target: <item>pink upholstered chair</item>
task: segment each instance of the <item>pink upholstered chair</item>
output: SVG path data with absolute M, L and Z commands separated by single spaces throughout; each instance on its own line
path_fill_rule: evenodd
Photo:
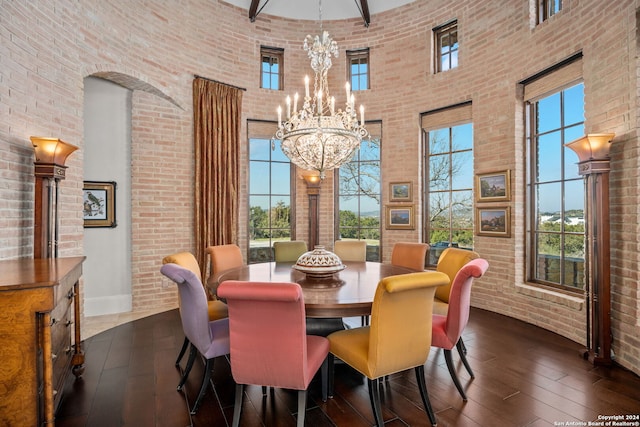
M 229 354 L 229 322 L 228 318 L 213 321 L 209 320 L 206 294 L 200 279 L 190 270 L 173 263 L 166 263 L 161 268 L 161 273 L 173 281 L 178 285 L 180 315 L 184 333 L 191 345 L 189 360 L 182 379 L 178 387 L 180 391 L 192 367 L 198 351 L 206 361 L 203 378 L 199 393 L 191 410 L 191 414 L 195 414 L 206 391 L 211 375 L 214 358 L 224 355 Z
M 236 384 L 236 389 L 233 426 L 237 427 L 239 423 L 245 384 L 263 385 L 263 393 L 266 386 L 298 390 L 298 427 L 304 426 L 307 394 L 306 390 L 317 371 L 321 366 L 323 400 L 327 395 L 327 357 L 329 349 L 329 343 L 326 337 L 307 335 L 305 323 L 305 312 L 303 296 L 300 285 L 291 283 L 224 281 L 218 288 L 217 292 L 220 298 L 226 299 L 229 310 L 230 344 L 230 359 L 232 374 Z
M 470 297 L 473 280 L 482 276 L 488 268 L 488 262 L 480 257 L 470 261 L 459 270 L 451 284 L 447 315 L 433 314 L 432 331 L 432 346 L 443 349 L 447 366 L 455 385 L 464 401 L 468 400 L 457 376 L 452 359 L 452 349 L 456 347 L 463 363 L 470 376 L 474 378 L 473 372 L 465 356 L 461 336 L 468 322 L 470 309 Z
M 416 271 L 423 271 L 425 268 L 426 257 L 430 247 L 427 243 L 407 242 L 398 242 L 393 247 L 391 259 L 391 264 L 412 269 Z

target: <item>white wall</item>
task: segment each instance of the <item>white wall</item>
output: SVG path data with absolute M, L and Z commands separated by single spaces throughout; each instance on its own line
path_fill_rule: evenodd
M 93 316 L 131 311 L 132 304 L 131 281 L 131 114 L 131 91 L 111 82 L 95 78 L 85 78 L 84 85 L 84 181 L 115 181 L 117 184 L 115 206 L 117 226 L 113 228 L 84 228 L 84 251 L 86 258 L 83 269 L 84 287 L 84 316 Z

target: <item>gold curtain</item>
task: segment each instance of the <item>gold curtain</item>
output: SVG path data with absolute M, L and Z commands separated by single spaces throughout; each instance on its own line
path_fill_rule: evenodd
M 196 77 L 193 82 L 195 160 L 195 211 L 194 220 L 196 257 L 204 275 L 207 271 L 206 246 L 237 243 L 238 217 L 239 161 L 242 89 L 202 78 Z

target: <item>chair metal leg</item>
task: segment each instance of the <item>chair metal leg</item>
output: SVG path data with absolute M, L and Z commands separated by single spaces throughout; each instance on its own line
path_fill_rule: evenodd
M 327 358 L 328 366 L 327 382 L 328 382 L 327 386 L 328 390 L 328 397 L 333 399 L 334 395 L 334 382 L 335 356 L 331 353 L 329 353 Z
M 377 427 L 384 427 L 384 422 L 382 414 L 380 398 L 379 387 L 379 379 L 371 379 L 367 378 L 368 382 L 369 394 L 375 421 Z
M 233 416 L 232 427 L 238 427 L 239 425 L 242 406 L 243 397 L 244 389 L 244 384 L 236 384 L 234 410 Z M 264 386 L 263 389 L 267 389 Z
M 322 398 L 323 402 L 326 402 L 328 397 L 328 385 L 329 363 L 329 357 L 327 356 L 323 362 L 321 366 L 320 372 L 321 376 L 322 394 Z
M 205 370 L 201 387 L 198 396 L 190 413 L 193 415 L 196 414 L 202 399 L 205 394 L 208 384 L 209 386 L 209 381 L 211 377 L 211 371 L 213 368 L 213 363 L 214 359 L 207 359 L 205 365 Z
M 424 370 L 424 365 L 420 365 L 415 368 L 416 377 L 420 392 L 424 407 L 428 415 L 430 421 L 433 426 L 436 426 L 437 421 L 432 407 L 430 402 L 426 385 Z
M 190 343 L 187 337 L 185 337 L 180 351 L 175 362 L 175 365 L 178 366 L 181 360 L 185 353 L 187 348 Z
M 177 387 L 177 391 L 181 391 L 189 375 L 198 352 L 195 346 L 191 343 L 189 356 L 185 370 L 181 379 Z
M 452 351 L 444 349 L 444 352 L 446 363 L 450 374 L 452 378 L 455 385 L 463 399 L 463 401 L 467 401 L 467 397 L 465 393 L 457 376 L 455 369 L 453 365 L 452 356 Z
M 457 343 L 456 342 L 456 347 L 463 363 L 467 371 L 471 377 L 471 378 L 475 378 L 474 374 L 466 358 L 466 354 L 467 352 L 461 337 Z
M 297 427 L 304 427 L 304 425 L 306 410 L 307 390 L 298 390 L 298 410 Z

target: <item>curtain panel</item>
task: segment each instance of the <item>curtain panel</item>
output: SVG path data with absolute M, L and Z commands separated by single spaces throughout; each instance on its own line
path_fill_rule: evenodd
M 201 267 L 204 282 L 209 269 L 206 254 L 206 246 L 236 243 L 239 222 L 238 209 L 240 130 L 242 89 L 202 78 L 196 77 L 193 82 L 195 162 L 195 203 L 194 228 L 195 232 L 196 258 Z

